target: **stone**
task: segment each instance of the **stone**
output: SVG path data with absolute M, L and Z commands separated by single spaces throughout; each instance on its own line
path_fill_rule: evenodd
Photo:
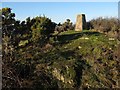
M 81 31 L 85 29 L 86 29 L 86 21 L 85 14 L 79 14 L 81 15 L 77 15 L 76 23 L 75 30 L 76 31 Z

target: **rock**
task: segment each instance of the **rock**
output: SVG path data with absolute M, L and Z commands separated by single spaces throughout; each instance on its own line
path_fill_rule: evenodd
M 83 47 L 79 46 L 77 47 L 80 49 Z
M 116 40 L 113 38 L 109 38 L 109 40 Z
M 85 39 L 87 40 L 90 39 L 86 37 Z
M 86 37 L 82 37 L 79 39 L 84 39 L 88 40 L 90 38 Z

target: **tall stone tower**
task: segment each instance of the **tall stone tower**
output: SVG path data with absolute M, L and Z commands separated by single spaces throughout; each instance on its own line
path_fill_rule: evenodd
M 86 29 L 86 21 L 85 14 L 79 14 L 81 15 L 77 15 L 76 23 L 75 30 L 76 31 L 81 31 L 85 29 Z

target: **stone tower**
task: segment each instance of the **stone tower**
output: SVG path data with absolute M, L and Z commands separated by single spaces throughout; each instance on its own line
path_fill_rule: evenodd
M 77 16 L 76 22 L 75 31 L 83 31 L 81 30 L 86 29 L 86 21 L 85 14 L 79 14 L 81 15 L 77 15 Z

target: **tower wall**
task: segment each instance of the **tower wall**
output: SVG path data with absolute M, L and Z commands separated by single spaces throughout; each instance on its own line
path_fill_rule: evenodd
M 82 15 L 77 15 L 76 23 L 75 30 L 76 31 L 81 31 L 85 29 L 86 29 L 86 19 L 85 14 L 80 14 Z

